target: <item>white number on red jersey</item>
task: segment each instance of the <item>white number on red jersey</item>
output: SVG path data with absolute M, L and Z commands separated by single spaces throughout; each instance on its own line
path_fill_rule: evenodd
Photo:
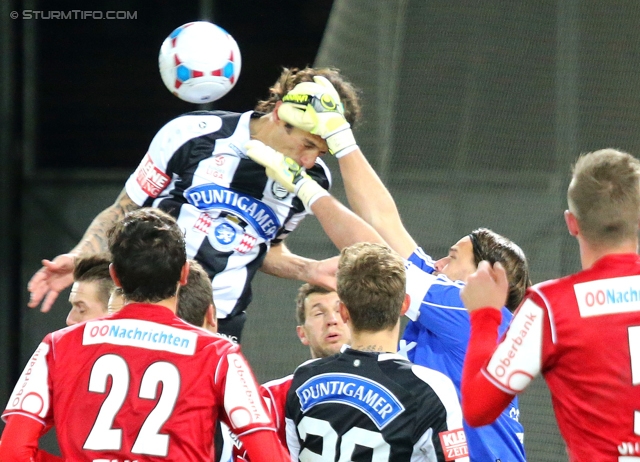
M 102 356 L 94 363 L 89 382 L 89 392 L 105 394 L 109 376 L 112 380 L 112 386 L 102 405 L 99 413 L 83 447 L 85 449 L 98 451 L 111 450 L 120 450 L 122 443 L 122 430 L 111 428 L 117 414 L 123 404 L 126 397 L 130 382 L 129 368 L 122 357 L 112 354 Z M 157 385 L 162 382 L 162 392 L 156 406 L 147 417 L 141 428 L 131 451 L 132 453 L 158 456 L 168 456 L 169 436 L 158 433 L 171 414 L 178 397 L 180 386 L 180 375 L 178 370 L 173 364 L 166 362 L 156 362 L 149 367 L 143 375 L 138 396 L 143 399 L 156 399 Z

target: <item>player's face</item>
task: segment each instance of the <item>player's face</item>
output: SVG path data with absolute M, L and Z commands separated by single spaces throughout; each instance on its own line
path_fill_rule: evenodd
M 279 147 L 273 146 L 272 147 L 286 156 L 291 158 L 304 168 L 309 169 L 313 167 L 318 157 L 328 153 L 328 148 L 324 139 L 317 135 L 314 135 L 295 127 L 285 124 L 284 131 L 285 135 L 279 137 L 278 141 Z M 280 123 L 284 124 L 281 120 Z
M 106 307 L 99 297 L 98 284 L 95 282 L 84 281 L 86 282 L 75 282 L 72 287 L 71 292 L 69 297 L 69 301 L 72 307 L 66 319 L 66 324 L 70 326 L 82 322 L 100 317 L 106 315 Z
M 348 328 L 341 318 L 339 311 L 339 299 L 336 292 L 324 293 L 313 293 L 308 296 L 305 302 L 305 324 L 297 327 L 298 335 L 302 343 L 309 346 L 313 358 L 318 358 L 330 356 L 339 352 L 342 345 L 350 341 L 350 333 Z
M 435 262 L 436 271 L 445 275 L 452 280 L 457 280 L 466 281 L 469 275 L 477 270 L 473 254 L 473 247 L 469 236 L 466 236 L 459 240 L 455 245 L 451 247 L 447 256 Z

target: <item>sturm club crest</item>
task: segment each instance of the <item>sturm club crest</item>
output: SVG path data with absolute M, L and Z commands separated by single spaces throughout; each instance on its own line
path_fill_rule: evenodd
M 272 181 L 271 187 L 271 191 L 274 197 L 281 200 L 285 199 L 289 194 L 289 192 L 283 187 L 278 183 L 276 181 Z

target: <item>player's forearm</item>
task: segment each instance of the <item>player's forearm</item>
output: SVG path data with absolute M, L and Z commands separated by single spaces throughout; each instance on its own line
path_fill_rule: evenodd
M 339 163 L 346 193 L 351 208 L 377 231 L 387 243 L 403 257 L 407 258 L 415 249 L 417 245 L 402 223 L 395 201 L 361 151 L 359 149 L 339 159 Z
M 474 427 L 491 424 L 497 418 L 513 399 L 512 395 L 504 392 L 491 383 L 481 372 L 482 367 L 486 364 L 495 349 L 501 317 L 501 313 L 491 308 L 476 310 L 470 314 L 471 322 L 471 333 L 463 367 L 461 389 L 463 415 L 468 424 Z
M 307 272 L 309 267 L 314 260 L 313 260 L 291 253 L 284 243 L 280 243 L 271 246 L 264 260 L 260 269 L 264 273 L 278 277 L 288 279 L 305 280 L 304 276 Z
M 125 190 L 122 190 L 115 203 L 98 214 L 86 230 L 81 240 L 69 253 L 76 255 L 104 252 L 108 250 L 107 240 L 107 232 L 113 225 L 124 217 L 129 212 L 140 207 L 130 199 Z
M 10 415 L 7 419 L 7 423 L 2 434 L 2 442 L 0 445 L 0 461 L 5 462 L 31 462 L 41 460 L 53 460 L 51 459 L 40 459 L 38 447 L 38 440 L 44 427 L 40 422 L 22 415 Z
M 314 214 L 320 222 L 325 232 L 338 249 L 342 250 L 343 248 L 359 242 L 369 242 L 387 244 L 377 231 L 362 219 L 331 196 L 326 196 L 316 200 L 312 206 Z
M 240 436 L 242 443 L 245 448 L 251 462 L 258 462 L 262 461 L 269 462 L 288 462 L 291 460 L 289 454 L 281 444 L 275 432 L 266 430 L 262 430 Z

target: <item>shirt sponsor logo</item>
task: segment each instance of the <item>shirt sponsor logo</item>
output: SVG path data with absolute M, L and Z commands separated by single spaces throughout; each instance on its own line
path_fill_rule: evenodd
M 227 357 L 229 367 L 227 372 L 224 399 L 224 406 L 233 428 L 237 430 L 253 424 L 272 424 L 270 415 L 263 405 L 262 398 L 257 387 L 252 373 L 248 365 L 242 356 L 236 353 L 230 353 Z
M 438 433 L 445 457 L 445 460 L 449 461 L 468 456 L 469 455 L 466 437 L 465 433 L 463 429 L 459 429 L 455 430 Z
M 486 368 L 487 372 L 501 384 L 509 390 L 518 392 L 523 390 L 539 372 L 541 361 L 543 310 L 532 301 L 527 298 L 514 317 L 505 335 L 504 339 L 499 345 L 490 360 Z
M 380 430 L 386 426 L 404 411 L 404 407 L 395 396 L 386 388 L 378 383 L 368 379 L 350 374 L 334 373 L 328 373 L 312 377 L 295 390 L 299 399 L 303 413 L 319 404 L 328 403 L 344 403 L 359 409 L 369 417 Z
M 127 319 L 118 320 L 90 321 L 85 324 L 83 334 L 83 345 L 93 345 L 106 343 L 118 345 L 129 346 L 153 350 L 164 351 L 185 355 L 194 355 L 198 338 L 196 333 L 148 321 Z
M 628 277 L 613 278 L 587 282 L 574 285 L 574 289 L 581 317 L 584 317 L 640 311 L 640 276 L 626 276 Z
M 237 192 L 216 184 L 206 184 L 190 188 L 184 192 L 185 196 L 189 203 L 201 210 L 221 209 L 236 214 L 250 224 L 263 239 L 268 240 L 275 238 L 276 233 L 280 226 L 277 216 L 273 210 L 265 204 L 258 200 L 250 196 Z
M 10 398 L 6 410 L 20 410 L 44 418 L 47 413 L 49 408 L 48 379 L 48 369 L 46 357 L 49 351 L 50 347 L 47 343 L 41 343 L 33 354 L 25 368 Z
M 170 181 L 170 177 L 166 175 L 163 171 L 156 167 L 149 154 L 147 154 L 138 169 L 136 177 L 137 183 L 148 196 L 155 198 L 164 190 Z

